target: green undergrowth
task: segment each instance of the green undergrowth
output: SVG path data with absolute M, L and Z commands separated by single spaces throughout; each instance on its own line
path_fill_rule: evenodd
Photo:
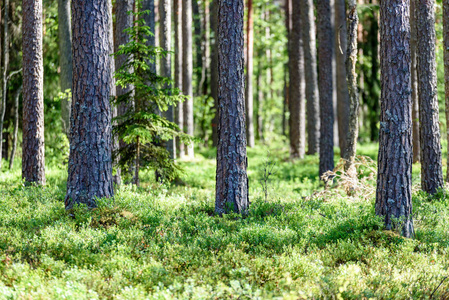
M 335 299 L 436 299 L 448 297 L 449 281 L 444 279 L 449 275 L 449 196 L 442 192 L 433 198 L 418 192 L 413 195 L 416 239 L 405 239 L 393 231 L 384 231 L 381 220 L 374 215 L 374 196 L 364 197 L 362 192 L 350 198 L 335 184 L 326 193 L 317 178 L 318 156 L 312 156 L 293 162 L 288 160 L 288 149 L 282 146 L 270 148 L 259 146 L 249 150 L 249 178 L 251 206 L 247 216 L 231 215 L 220 217 L 214 213 L 215 160 L 213 151 L 198 152 L 194 161 L 182 161 L 183 175 L 174 185 L 155 184 L 152 171 L 142 172 L 143 187 L 124 186 L 117 190 L 115 199 L 98 199 L 98 208 L 91 210 L 78 206 L 71 217 L 64 210 L 66 172 L 63 167 L 47 169 L 47 185 L 43 187 L 24 187 L 20 179 L 20 167 L 0 174 L 0 299 L 269 299 L 273 298 L 294 299 L 326 298 Z M 266 202 L 262 174 L 267 162 L 274 166 L 266 188 L 268 198 Z M 361 152 L 375 158 L 376 147 L 369 145 L 361 148 Z M 375 179 L 367 181 L 367 190 L 374 188 Z M 420 182 L 416 175 L 413 182 Z

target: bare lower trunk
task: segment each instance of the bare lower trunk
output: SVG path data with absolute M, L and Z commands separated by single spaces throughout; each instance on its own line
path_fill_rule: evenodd
M 23 85 L 16 91 L 16 92 L 14 96 L 14 124 L 13 141 L 13 145 L 10 158 L 9 165 L 9 169 L 12 169 L 13 167 L 14 160 L 18 142 L 18 138 L 19 120 L 19 105 L 20 95 L 22 91 Z
M 449 0 L 443 0 L 443 21 L 444 27 L 443 31 L 444 47 L 444 55 L 445 77 L 445 104 L 446 120 L 446 124 L 449 124 Z M 449 181 L 449 158 L 447 162 L 448 169 L 447 170 L 446 181 Z M 448 144 L 447 146 L 449 151 L 449 126 L 447 126 L 447 138 Z
M 175 39 L 174 46 L 175 47 L 174 52 L 175 57 L 174 64 L 175 62 L 174 71 L 174 83 L 176 88 L 182 90 L 182 0 L 174 0 L 174 27 L 175 25 L 174 36 Z M 179 103 L 175 109 L 175 121 L 181 130 L 183 130 L 184 124 L 183 103 Z M 176 142 L 178 157 L 182 159 L 185 155 L 185 149 L 184 144 L 181 143 L 179 139 L 177 139 Z
M 7 76 L 9 61 L 9 31 L 8 27 L 9 17 L 9 0 L 3 0 L 3 28 L 2 51 L 2 94 L 1 98 L 0 119 L 0 171 L 2 167 L 3 143 L 3 134 L 4 118 L 6 109 L 7 91 Z
M 412 96 L 412 101 L 413 105 L 412 108 L 413 130 L 413 162 L 415 163 L 420 161 L 420 148 L 419 125 L 419 104 L 418 89 L 417 66 L 417 34 L 415 16 L 415 0 L 410 0 L 410 17 L 411 37 L 410 41 L 411 55 L 411 74 Z M 447 20 L 443 18 L 443 22 Z

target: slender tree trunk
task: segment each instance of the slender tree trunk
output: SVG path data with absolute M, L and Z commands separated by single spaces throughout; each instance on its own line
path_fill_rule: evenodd
M 182 16 L 183 54 L 183 64 L 182 68 L 183 76 L 183 93 L 189 98 L 184 103 L 183 111 L 184 113 L 184 129 L 186 133 L 192 136 L 194 135 L 193 105 L 193 93 L 192 78 L 193 74 L 192 55 L 192 0 L 183 0 Z M 187 148 L 187 155 L 190 159 L 194 157 L 194 147 L 192 142 Z
M 117 186 L 121 186 L 121 170 L 119 166 L 119 159 L 118 152 L 120 148 L 120 144 L 118 138 L 112 136 L 112 153 L 116 153 L 113 162 L 113 167 L 115 167 L 115 174 L 113 174 L 113 183 Z M 109 11 L 108 12 L 111 17 L 109 21 L 108 34 L 110 53 L 114 53 L 114 26 L 112 17 L 113 11 L 112 2 L 108 6 Z M 114 77 L 113 76 L 110 85 L 111 87 L 110 98 L 116 98 L 116 86 Z M 115 59 L 112 55 L 110 58 L 111 73 L 115 75 Z M 112 114 L 112 118 L 116 118 L 118 115 L 118 109 L 116 106 L 112 106 L 111 109 Z M 116 121 L 112 123 L 114 126 L 118 125 Z
M 216 199 L 215 211 L 220 214 L 232 211 L 239 213 L 246 213 L 249 208 L 246 145 L 245 118 L 244 71 L 242 67 L 244 63 L 244 34 L 243 30 L 244 14 L 244 0 L 219 0 L 218 48 L 219 82 L 219 119 L 217 156 Z
M 449 121 L 449 0 L 443 0 L 443 27 L 444 53 L 445 78 L 445 109 L 447 129 L 447 138 L 448 144 L 447 146 L 449 151 L 449 125 L 448 127 Z M 446 177 L 446 181 L 449 181 L 449 157 L 447 160 L 447 168 L 448 166 Z
M 60 84 L 61 92 L 64 93 L 68 90 L 72 90 L 72 38 L 70 26 L 71 26 L 70 11 L 70 0 L 58 0 L 58 27 L 59 49 L 60 77 Z M 63 129 L 67 136 L 69 136 L 70 128 L 70 119 L 71 101 L 69 97 L 65 96 L 61 102 L 61 113 Z
M 307 106 L 307 124 L 308 146 L 308 150 L 307 154 L 312 155 L 319 152 L 320 119 L 319 112 L 319 101 L 317 76 L 316 37 L 315 22 L 314 17 L 313 0 L 305 0 L 302 5 L 301 12 L 302 32 L 304 52 L 306 92 Z
M 144 14 L 143 18 L 145 22 L 145 25 L 149 27 L 151 31 L 155 35 L 150 35 L 146 37 L 148 46 L 156 46 L 156 38 L 155 38 L 157 33 L 156 28 L 156 13 L 155 0 L 142 0 L 142 10 L 145 11 L 149 11 L 149 13 L 148 14 Z M 154 63 L 150 65 L 152 73 L 156 73 L 156 64 Z
M 430 1 L 418 0 L 416 3 L 416 13 L 417 29 L 419 33 L 417 42 L 418 72 L 419 108 L 421 159 L 421 179 L 422 189 L 426 192 L 433 194 L 440 188 L 443 187 L 442 164 L 439 123 L 439 112 L 437 94 L 437 82 L 435 52 L 435 11 L 434 2 Z
M 260 59 L 258 60 L 257 77 L 257 85 L 256 87 L 257 91 L 257 95 L 256 116 L 256 126 L 257 124 L 256 131 L 257 139 L 262 140 L 264 139 L 263 134 L 263 122 L 262 115 L 263 109 L 262 111 L 264 97 L 262 89 L 262 60 Z M 259 53 L 259 57 L 261 57 L 261 53 Z
M 356 150 L 358 134 L 358 120 L 359 100 L 358 95 L 356 67 L 358 47 L 357 46 L 357 34 L 358 24 L 357 5 L 355 0 L 348 0 L 348 34 L 346 66 L 347 82 L 350 98 L 349 105 L 349 123 L 346 142 L 346 149 L 344 152 L 346 161 L 345 166 L 345 170 L 352 176 L 356 176 L 356 172 L 354 168 L 354 163 L 356 155 Z M 340 138 L 340 142 L 344 141 Z
M 209 24 L 210 20 L 210 12 L 208 3 L 207 1 L 203 3 L 204 11 L 202 21 L 202 26 L 203 30 L 202 35 L 202 73 L 201 77 L 200 86 L 202 90 L 202 95 L 208 95 L 209 84 L 209 80 L 210 74 L 209 75 L 210 63 L 210 28 Z
M 112 50 L 109 38 L 110 34 L 111 12 L 109 0 L 95 0 L 91 2 L 73 1 L 72 6 L 72 27 L 73 39 L 72 43 L 73 63 L 73 78 L 71 132 L 70 154 L 67 187 L 67 194 L 65 200 L 65 206 L 67 210 L 72 209 L 75 204 L 83 203 L 91 208 L 96 206 L 95 198 L 113 197 L 112 163 L 111 154 L 112 141 L 111 126 L 111 108 L 109 99 L 111 92 L 113 63 L 110 57 Z
M 45 156 L 44 133 L 44 112 L 43 89 L 43 63 L 42 40 L 42 1 L 30 0 L 23 0 L 23 22 L 22 26 L 23 48 L 23 126 L 22 177 L 26 182 L 41 185 L 45 185 Z M 6 84 L 4 84 L 4 89 L 6 88 Z
M 412 118 L 411 113 L 412 107 L 411 92 L 411 59 L 409 43 L 410 39 L 409 12 L 409 0 L 386 0 L 380 2 L 381 58 L 381 115 L 380 120 L 381 124 L 379 144 L 377 190 L 375 211 L 377 215 L 384 217 L 386 229 L 390 230 L 396 227 L 401 227 L 404 237 L 412 237 L 414 233 L 412 217 L 412 184 L 411 180 L 412 170 Z M 394 219 L 402 221 L 396 223 Z
M 289 84 L 289 105 L 290 117 L 289 121 L 290 129 L 290 157 L 294 159 L 297 158 L 303 158 L 305 153 L 305 111 L 304 88 L 304 65 L 301 33 L 300 10 L 300 0 L 292 0 L 292 28 L 289 37 L 289 73 L 290 77 Z
M 163 49 L 167 51 L 171 51 L 171 9 L 170 0 L 160 0 L 160 39 L 160 44 Z M 168 78 L 172 79 L 171 72 L 171 57 L 170 52 L 167 55 L 161 58 L 161 75 Z M 173 139 L 166 142 L 166 148 L 169 153 L 171 158 L 176 158 L 176 148 L 174 143 L 174 139 Z M 173 122 L 174 120 L 174 114 L 173 107 L 174 106 L 170 105 L 165 113 L 165 116 L 168 121 Z M 165 87 L 167 88 L 171 88 L 171 84 Z
M 290 77 L 289 79 L 290 69 L 289 67 L 290 63 L 290 57 L 284 67 L 284 99 L 283 103 L 282 126 L 282 132 L 284 136 L 286 136 L 287 130 L 287 121 L 286 114 L 289 106 L 290 100 L 289 102 L 290 96 Z M 292 21 L 292 0 L 286 0 L 285 5 L 285 23 L 287 34 L 287 48 L 289 52 L 291 46 L 290 35 L 291 37 Z
M 174 18 L 175 34 L 174 36 L 175 40 L 174 44 L 175 50 L 174 52 L 175 56 L 175 66 L 174 83 L 177 89 L 182 90 L 182 30 L 182 0 L 174 0 Z M 181 130 L 183 130 L 184 124 L 183 103 L 179 103 L 176 107 L 175 112 L 175 121 Z M 178 156 L 182 159 L 185 155 L 185 145 L 181 143 L 179 139 L 177 139 L 177 144 Z
M 420 161 L 420 148 L 419 125 L 419 105 L 418 88 L 417 65 L 417 34 L 415 12 L 415 0 L 410 0 L 410 16 L 411 38 L 410 42 L 411 54 L 411 74 L 412 96 L 412 101 L 413 105 L 412 108 L 413 130 L 413 162 L 415 163 Z M 446 21 L 444 17 L 442 21 Z
M 333 91 L 333 79 L 332 60 L 333 46 L 331 20 L 330 0 L 317 0 L 318 45 L 319 79 L 318 77 L 320 104 L 320 153 L 319 174 L 320 178 L 326 172 L 334 169 L 334 152 L 333 148 L 334 142 L 334 126 Z
M 253 22 L 253 4 L 252 0 L 248 0 L 248 10 L 246 30 L 247 32 L 247 38 L 246 61 L 246 68 L 247 72 L 246 79 L 246 93 L 245 97 L 246 103 L 245 102 L 246 114 L 247 137 L 248 147 L 255 147 L 254 131 L 253 108 L 253 86 L 252 82 L 253 68 L 253 45 L 254 41 Z
M 212 0 L 211 18 L 210 20 L 212 40 L 211 43 L 211 95 L 214 100 L 215 115 L 212 121 L 212 135 L 213 145 L 215 148 L 218 144 L 218 42 L 217 44 L 218 34 L 217 25 L 218 19 L 218 12 L 219 0 Z
M 3 0 L 3 19 L 2 54 L 2 100 L 0 112 L 0 172 L 2 167 L 3 143 L 3 134 L 4 120 L 6 108 L 7 94 L 7 76 L 9 65 L 9 25 L 8 27 L 9 19 L 9 0 Z
M 336 68 L 337 76 L 336 78 L 337 94 L 338 130 L 340 151 L 341 157 L 346 158 L 345 152 L 347 148 L 347 141 L 346 137 L 349 130 L 349 101 L 348 83 L 346 80 L 346 67 L 347 43 L 346 9 L 345 0 L 335 0 L 335 24 L 337 44 L 336 55 Z
M 10 171 L 13 167 L 13 165 L 18 142 L 18 138 L 19 120 L 19 106 L 20 94 L 22 93 L 23 85 L 16 91 L 16 92 L 14 96 L 14 124 L 13 141 L 13 145 L 10 158 L 9 167 Z
M 195 82 L 197 83 L 196 88 L 194 95 L 199 96 L 202 90 L 200 84 L 202 73 L 202 67 L 203 69 L 202 60 L 202 51 L 201 47 L 202 41 L 201 34 L 202 36 L 201 18 L 201 14 L 199 6 L 199 0 L 192 0 L 192 7 L 193 29 L 194 29 L 193 36 L 193 42 L 196 50 L 195 55 L 194 63 L 192 62 L 195 67 L 194 74 L 195 72 Z

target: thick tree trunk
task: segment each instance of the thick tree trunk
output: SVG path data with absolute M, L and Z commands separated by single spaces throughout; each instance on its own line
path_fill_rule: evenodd
M 41 185 L 45 184 L 45 155 L 44 132 L 43 70 L 42 33 L 42 1 L 30 0 L 23 0 L 23 25 L 22 23 L 23 45 L 23 124 L 22 177 L 26 182 Z
M 445 77 L 445 109 L 447 129 L 447 138 L 448 144 L 447 146 L 449 151 L 449 125 L 448 127 L 449 121 L 449 0 L 443 0 L 443 25 L 444 55 Z M 447 159 L 447 167 L 446 181 L 449 181 L 449 159 Z
M 188 134 L 194 136 L 193 104 L 193 93 L 192 78 L 193 74 L 192 51 L 192 0 L 183 0 L 182 17 L 183 53 L 183 64 L 182 68 L 183 76 L 183 94 L 189 98 L 184 103 L 183 111 L 184 113 L 184 131 Z M 187 155 L 190 159 L 194 157 L 194 147 L 192 142 L 187 148 Z
M 160 0 L 160 39 L 160 45 L 163 49 L 167 51 L 171 51 L 171 9 L 170 0 Z M 172 79 L 171 72 L 171 57 L 170 52 L 167 55 L 161 58 L 161 75 L 168 78 Z M 166 148 L 169 153 L 171 158 L 176 158 L 176 148 L 174 143 L 174 139 L 173 139 L 166 142 Z M 174 114 L 173 107 L 174 106 L 170 105 L 167 110 L 164 114 L 168 121 L 173 122 L 174 120 Z M 165 88 L 170 88 L 171 86 L 169 85 Z
M 247 34 L 246 64 L 246 84 L 245 105 L 246 111 L 247 141 L 249 147 L 254 147 L 255 145 L 254 131 L 253 108 L 253 86 L 252 82 L 253 72 L 253 46 L 254 42 L 253 19 L 253 0 L 248 0 L 248 10 L 246 30 Z
M 175 40 L 174 45 L 175 49 L 174 50 L 175 57 L 174 64 L 175 62 L 174 71 L 174 84 L 178 89 L 182 90 L 182 0 L 174 0 L 174 27 L 175 25 L 174 36 Z M 175 121 L 181 130 L 183 130 L 184 124 L 183 103 L 179 103 L 175 109 Z M 177 139 L 177 149 L 178 157 L 182 159 L 185 155 L 185 150 L 184 144 L 180 143 L 179 139 Z
M 13 141 L 13 145 L 10 158 L 9 165 L 9 166 L 10 171 L 13 167 L 14 160 L 18 142 L 18 138 L 19 120 L 19 102 L 20 94 L 22 93 L 23 85 L 16 91 L 16 92 L 14 96 L 14 124 Z
M 358 48 L 357 47 L 357 34 L 358 24 L 357 5 L 355 0 L 348 0 L 348 43 L 346 63 L 346 70 L 348 87 L 350 99 L 349 116 L 349 125 L 347 133 L 346 145 L 346 149 L 344 152 L 346 161 L 345 165 L 345 169 L 351 176 L 355 176 L 357 171 L 353 168 L 356 155 L 356 150 L 358 134 L 358 117 L 359 103 L 357 83 L 356 65 Z M 341 142 L 344 139 L 340 139 Z
M 307 124 L 308 146 L 308 150 L 307 154 L 312 155 L 319 152 L 320 119 L 319 110 L 319 101 L 317 76 L 316 37 L 315 22 L 314 17 L 313 0 L 304 0 L 301 9 L 301 19 L 304 54 L 305 78 L 306 88 L 307 110 Z
M 58 27 L 59 49 L 60 77 L 60 84 L 61 92 L 64 93 L 68 90 L 72 90 L 72 51 L 71 53 L 72 45 L 71 25 L 70 12 L 70 0 L 58 0 Z M 61 101 L 61 114 L 63 129 L 67 136 L 69 136 L 70 128 L 70 121 L 71 99 L 68 97 L 64 97 Z
M 437 82 L 435 52 L 435 9 L 433 1 L 418 0 L 416 3 L 416 15 L 417 29 L 419 33 L 417 42 L 418 72 L 419 108 L 421 159 L 421 183 L 423 191 L 433 194 L 440 188 L 443 187 L 442 164 L 439 123 L 439 112 L 437 94 Z
M 75 204 L 82 203 L 91 208 L 96 206 L 95 198 L 113 197 L 113 189 L 111 151 L 112 144 L 111 135 L 111 109 L 109 98 L 111 94 L 112 72 L 113 65 L 110 57 L 112 50 L 109 38 L 111 21 L 109 0 L 95 0 L 91 2 L 84 2 L 74 1 L 72 7 L 72 27 L 73 39 L 72 43 L 73 65 L 73 78 L 71 132 L 71 137 L 67 189 L 67 194 L 65 200 L 65 206 L 67 210 L 72 209 Z
M 289 121 L 290 129 L 290 157 L 294 159 L 297 158 L 303 158 L 305 153 L 305 115 L 304 82 L 304 69 L 303 46 L 301 34 L 300 7 L 300 0 L 292 0 L 292 26 L 289 38 L 289 92 L 289 105 L 290 117 Z
M 339 142 L 341 153 L 341 157 L 346 158 L 345 152 L 347 148 L 347 141 L 346 137 L 349 130 L 349 99 L 348 84 L 346 80 L 346 67 L 347 43 L 346 9 L 345 0 L 335 0 L 335 24 L 337 44 L 336 55 L 336 69 L 337 75 L 336 79 L 337 95 L 338 128 Z
M 215 211 L 220 214 L 229 212 L 246 213 L 249 208 L 246 145 L 245 119 L 244 72 L 244 35 L 243 31 L 244 5 L 243 0 L 219 0 L 219 7 L 218 41 L 219 65 L 219 119 L 217 156 L 216 199 Z
M 320 116 L 320 153 L 319 174 L 320 178 L 326 172 L 334 169 L 334 152 L 333 148 L 334 142 L 334 126 L 333 91 L 333 72 L 332 68 L 333 46 L 330 3 L 329 0 L 317 0 L 318 45 L 319 78 Z
M 419 105 L 418 88 L 417 65 L 417 31 L 415 17 L 415 0 L 410 0 L 410 17 L 411 37 L 410 41 L 411 55 L 411 75 L 412 95 L 412 99 L 413 107 L 412 105 L 413 133 L 413 162 L 415 163 L 420 161 L 420 148 L 419 125 Z M 447 21 L 444 18 L 443 21 Z
M 411 112 L 412 108 L 411 93 L 411 60 L 409 43 L 410 39 L 409 12 L 409 1 L 397 0 L 380 1 L 381 57 L 381 83 L 382 87 L 381 96 L 380 138 L 379 143 L 378 170 L 376 201 L 375 211 L 377 215 L 384 217 L 386 229 L 390 230 L 396 227 L 401 227 L 404 237 L 412 237 L 414 233 L 412 217 L 412 184 L 411 180 L 412 170 L 412 125 Z M 400 219 L 400 223 L 394 221 Z
M 3 25 L 2 48 L 2 66 L 2 90 L 0 114 L 0 171 L 2 167 L 3 145 L 3 134 L 4 120 L 6 108 L 7 92 L 7 80 L 9 64 L 9 25 L 8 27 L 9 19 L 9 0 L 3 0 Z
M 217 42 L 218 34 L 217 28 L 218 16 L 218 10 L 219 0 L 212 0 L 211 18 L 210 20 L 212 40 L 211 43 L 211 96 L 214 100 L 215 115 L 212 121 L 212 135 L 213 145 L 215 148 L 218 144 L 218 46 Z

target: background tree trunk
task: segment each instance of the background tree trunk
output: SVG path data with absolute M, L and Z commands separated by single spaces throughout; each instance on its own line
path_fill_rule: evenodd
M 112 61 L 110 57 L 112 48 L 109 40 L 111 19 L 110 12 L 109 0 L 96 0 L 93 2 L 84 2 L 74 1 L 72 7 L 72 27 L 73 39 L 72 43 L 73 63 L 73 77 L 71 137 L 67 190 L 65 201 L 65 206 L 68 211 L 77 203 L 83 203 L 90 207 L 96 207 L 95 197 L 113 197 L 112 167 L 111 156 L 111 108 L 109 100 L 112 80 Z
M 174 45 L 175 49 L 174 50 L 175 59 L 174 61 L 175 65 L 174 67 L 175 71 L 174 76 L 174 84 L 178 89 L 182 90 L 182 26 L 182 0 L 174 0 L 174 20 L 175 32 L 174 36 L 175 40 Z M 179 103 L 175 109 L 175 121 L 181 130 L 183 130 L 184 124 L 183 103 Z M 177 151 L 179 158 L 183 158 L 185 155 L 184 144 L 180 143 L 179 139 L 176 140 Z
M 201 88 L 203 95 L 208 95 L 209 85 L 209 81 L 210 73 L 209 75 L 210 65 L 210 24 L 209 26 L 210 18 L 210 13 L 208 0 L 202 4 L 203 8 L 202 27 L 203 28 L 202 35 L 202 60 L 201 79 L 199 85 Z
M 146 26 L 150 27 L 150 31 L 155 34 L 154 35 L 150 35 L 146 37 L 148 46 L 156 46 L 156 33 L 157 35 L 156 26 L 156 13 L 155 0 L 142 0 L 142 10 L 145 11 L 149 11 L 149 13 L 143 16 L 145 23 Z M 150 70 L 154 73 L 156 72 L 156 64 L 154 63 L 149 66 L 153 69 Z
M 226 1 L 220 0 L 219 5 L 218 43 L 219 71 L 219 117 L 217 157 L 216 196 L 215 211 L 220 214 L 232 211 L 239 213 L 246 213 L 249 208 L 246 145 L 245 119 L 244 72 L 243 68 L 244 62 L 244 35 L 243 31 L 244 13 L 244 0 L 230 0 Z
M 413 162 L 415 163 L 420 161 L 420 148 L 419 125 L 419 104 L 418 89 L 417 66 L 417 34 L 415 16 L 415 0 L 410 0 L 410 17 L 411 37 L 410 41 L 411 55 L 411 74 L 412 96 L 412 104 L 413 134 Z M 442 21 L 445 21 L 444 17 Z
M 43 70 L 42 33 L 42 1 L 28 0 L 23 0 L 23 22 L 22 26 L 23 40 L 23 122 L 22 178 L 27 182 L 41 185 L 45 185 L 45 155 L 44 132 Z M 7 85 L 4 84 L 4 90 Z
M 212 5 L 210 22 L 211 28 L 211 34 L 212 38 L 211 43 L 211 95 L 214 100 L 215 115 L 212 121 L 212 134 L 213 146 L 217 147 L 218 143 L 218 45 L 217 43 L 218 33 L 217 29 L 219 0 L 212 0 L 211 5 Z
M 3 25 L 2 48 L 2 91 L 2 95 L 0 113 L 0 172 L 2 167 L 3 145 L 3 134 L 4 120 L 6 108 L 7 94 L 7 80 L 9 64 L 9 18 L 9 0 L 3 0 Z
M 248 0 L 247 11 L 248 11 L 246 28 L 247 36 L 246 63 L 246 89 L 245 102 L 246 113 L 247 141 L 249 147 L 254 147 L 255 145 L 254 131 L 253 108 L 253 86 L 252 82 L 253 72 L 253 47 L 254 42 L 253 19 L 253 0 Z
M 351 176 L 356 176 L 356 170 L 353 168 L 356 155 L 356 150 L 358 134 L 358 116 L 359 104 L 356 69 L 357 55 L 358 50 L 357 46 L 358 24 L 357 5 L 355 0 L 348 0 L 348 32 L 346 64 L 347 83 L 350 97 L 349 105 L 349 120 L 346 143 L 346 149 L 343 156 L 346 160 L 345 169 Z M 340 139 L 341 144 L 344 139 Z
M 23 85 L 21 85 L 19 89 L 18 88 L 14 96 L 14 124 L 13 141 L 13 145 L 10 158 L 9 167 L 10 171 L 13 167 L 13 165 L 18 142 L 18 138 L 19 120 L 19 106 L 20 94 L 22 93 Z
M 375 211 L 377 215 L 384 217 L 386 229 L 390 230 L 397 226 L 402 226 L 402 234 L 406 237 L 412 237 L 414 233 L 412 217 L 412 184 L 411 180 L 412 170 L 412 121 L 411 117 L 412 104 L 410 91 L 411 87 L 411 60 L 409 43 L 410 39 L 409 14 L 409 1 L 397 0 L 380 1 L 381 59 L 381 115 L 380 119 L 381 125 L 379 146 L 377 186 Z M 393 223 L 394 218 L 401 220 L 402 224 Z
M 202 51 L 201 47 L 202 41 L 201 37 L 202 33 L 201 14 L 199 7 L 199 0 L 192 0 L 192 5 L 193 31 L 193 41 L 195 48 L 195 57 L 193 65 L 195 66 L 194 72 L 195 74 L 195 82 L 197 83 L 194 95 L 197 96 L 201 95 L 202 90 L 199 83 L 201 80 L 203 64 L 202 63 Z M 158 1 L 164 1 L 160 0 Z
M 300 0 L 292 0 L 292 26 L 289 38 L 289 73 L 290 77 L 289 84 L 289 105 L 290 117 L 289 121 L 290 129 L 290 158 L 303 158 L 305 153 L 305 110 L 304 87 L 304 65 L 302 44 L 300 14 Z
M 317 0 L 318 47 L 319 79 L 318 77 L 320 104 L 320 153 L 319 174 L 320 178 L 326 172 L 334 169 L 334 152 L 333 148 L 334 142 L 334 131 L 333 86 L 332 56 L 333 50 L 333 46 L 331 20 L 330 0 Z
M 192 54 L 192 0 L 183 0 L 182 15 L 182 31 L 183 39 L 182 43 L 183 53 L 183 64 L 182 68 L 183 76 L 183 92 L 188 98 L 184 103 L 183 111 L 184 113 L 184 131 L 188 134 L 194 136 L 193 102 L 193 94 L 192 77 L 193 73 Z M 190 159 L 194 157 L 194 147 L 192 142 L 187 148 L 187 155 Z
M 449 124 L 449 0 L 443 0 L 443 27 L 444 53 L 445 78 L 445 104 L 446 124 Z M 447 159 L 447 165 L 448 167 L 446 177 L 446 181 L 449 181 L 449 159 Z M 449 128 L 447 125 L 447 136 L 448 144 L 447 146 L 449 150 Z
M 160 39 L 160 45 L 163 49 L 167 51 L 171 51 L 171 9 L 170 0 L 160 0 Z M 161 75 L 168 78 L 172 79 L 171 72 L 171 56 L 169 53 L 161 58 Z M 174 139 L 173 139 L 166 142 L 166 148 L 169 153 L 171 158 L 176 158 L 176 147 L 174 143 Z M 170 105 L 167 110 L 164 114 L 168 121 L 173 122 L 174 120 L 174 114 L 173 107 L 174 106 Z M 167 88 L 171 88 L 171 84 L 165 87 Z
M 416 15 L 417 29 L 419 33 L 417 42 L 418 74 L 420 136 L 421 156 L 421 180 L 422 190 L 429 193 L 434 194 L 439 188 L 443 187 L 442 164 L 439 123 L 439 112 L 437 94 L 437 82 L 435 52 L 435 44 L 436 40 L 435 33 L 435 11 L 434 2 L 430 1 L 418 0 L 416 3 Z
M 349 99 L 348 84 L 346 78 L 346 67 L 347 43 L 348 39 L 347 37 L 346 14 L 346 9 L 345 0 L 335 0 L 335 24 L 337 44 L 336 55 L 336 70 L 337 74 L 336 78 L 337 96 L 338 127 L 338 135 L 340 136 L 339 143 L 341 157 L 346 157 L 345 152 L 347 148 L 347 139 L 341 137 L 346 137 L 349 130 Z
M 70 11 L 70 0 L 58 0 L 58 27 L 59 49 L 60 79 L 60 84 L 61 92 L 64 93 L 68 90 L 72 90 L 72 43 Z M 63 129 L 67 136 L 69 137 L 70 129 L 70 121 L 71 99 L 65 96 L 61 101 L 61 113 Z
M 316 36 L 313 0 L 304 0 L 301 9 L 302 34 L 303 40 L 305 74 L 307 109 L 307 123 L 308 145 L 308 150 L 307 154 L 312 155 L 319 152 L 320 119 L 319 110 L 319 101 L 317 75 Z

